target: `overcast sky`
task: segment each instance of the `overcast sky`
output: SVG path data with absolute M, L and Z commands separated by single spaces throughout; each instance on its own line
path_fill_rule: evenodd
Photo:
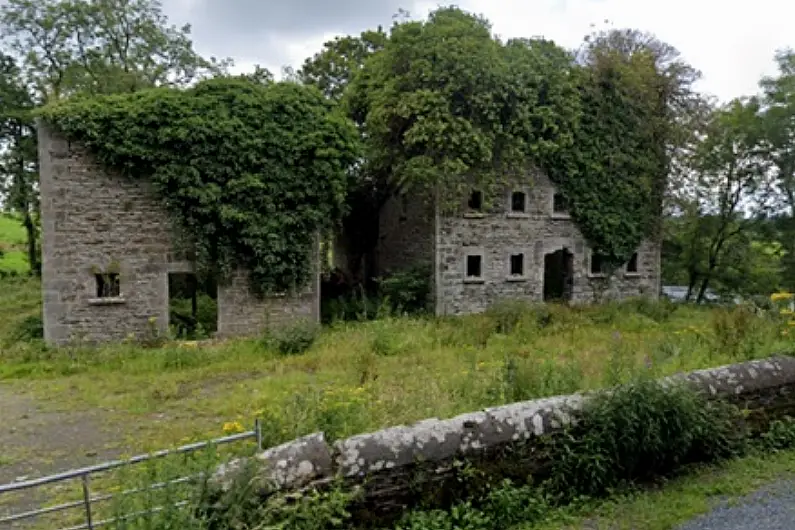
M 650 32 L 679 49 L 685 58 L 703 73 L 701 89 L 725 100 L 756 92 L 759 76 L 775 73 L 773 56 L 776 49 L 795 46 L 795 33 L 791 28 L 795 15 L 795 0 L 461 0 L 455 3 L 464 9 L 484 15 L 492 22 L 494 32 L 502 38 L 544 36 L 566 47 L 576 47 L 594 24 L 602 28 L 606 19 L 615 27 L 630 27 Z M 298 67 L 304 59 L 319 50 L 323 42 L 339 34 L 355 34 L 378 25 L 389 26 L 393 15 L 402 7 L 414 18 L 425 17 L 432 8 L 451 2 L 415 0 L 163 0 L 165 9 L 173 24 L 192 23 L 195 46 L 202 54 L 234 58 L 237 70 L 246 70 L 259 63 L 278 75 L 282 66 Z

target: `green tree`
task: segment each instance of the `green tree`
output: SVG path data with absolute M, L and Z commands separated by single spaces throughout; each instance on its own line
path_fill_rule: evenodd
M 381 49 L 371 46 L 364 61 L 344 91 L 342 101 L 352 119 L 358 124 L 365 143 L 365 155 L 358 169 L 354 195 L 356 208 L 345 221 L 356 233 L 347 239 L 359 242 L 363 253 L 369 252 L 378 241 L 377 215 L 387 198 L 411 188 L 433 194 L 443 189 L 442 204 L 450 207 L 471 183 L 461 177 L 468 174 L 485 191 L 493 190 L 502 182 L 527 174 L 532 158 L 548 157 L 572 141 L 571 125 L 578 111 L 573 56 L 551 43 L 543 40 L 516 40 L 503 44 L 492 36 L 488 21 L 453 7 L 436 9 L 426 21 L 395 22 Z M 347 74 L 330 76 L 329 87 L 343 87 Z M 362 54 L 351 53 L 352 62 L 356 63 Z
M 355 75 L 363 66 L 366 59 L 383 48 L 388 37 L 381 27 L 376 30 L 370 30 L 363 32 L 358 36 L 341 36 L 325 43 L 322 50 L 312 57 L 305 60 L 301 68 L 297 73 L 297 77 L 304 83 L 315 85 L 328 97 L 338 101 Z
M 795 289 L 795 51 L 788 49 L 777 52 L 776 57 L 778 68 L 778 75 L 763 78 L 760 83 L 763 94 L 762 99 L 767 153 L 770 158 L 776 177 L 776 182 L 780 195 L 779 202 L 781 210 L 785 215 L 780 222 L 787 235 L 783 239 L 787 253 L 784 259 L 785 271 L 785 288 Z
M 761 146 L 763 129 L 757 100 L 737 100 L 713 113 L 701 139 L 687 160 L 689 174 L 679 182 L 680 187 L 673 198 L 679 211 L 676 221 L 669 225 L 674 230 L 668 233 L 669 249 L 673 248 L 680 254 L 678 260 L 687 277 L 688 298 L 701 303 L 711 285 L 722 278 L 727 282 L 728 271 L 748 254 L 740 250 L 750 245 L 749 232 L 755 229 L 761 214 L 772 205 L 771 184 L 768 174 L 769 163 Z M 758 214 L 752 218 L 746 214 L 751 208 Z
M 688 119 L 700 105 L 692 86 L 699 74 L 682 60 L 674 48 L 650 35 L 634 30 L 611 30 L 588 36 L 578 54 L 579 62 L 584 65 L 581 93 L 583 111 L 572 152 L 564 162 L 551 164 L 549 170 L 553 178 L 570 197 L 572 215 L 595 249 L 607 257 L 610 268 L 615 268 L 633 253 L 642 239 L 649 236 L 660 237 L 664 198 L 674 157 L 687 141 L 690 131 Z
M 224 72 L 230 62 L 203 58 L 193 50 L 189 24 L 179 28 L 169 25 L 158 0 L 8 0 L 0 9 L 0 27 L 11 52 L 22 60 L 22 67 L 38 101 L 45 102 L 75 93 L 112 93 L 133 91 L 152 86 L 184 86 L 198 79 Z
M 28 262 L 32 273 L 38 273 L 40 269 L 40 262 L 38 258 L 38 200 L 37 189 L 38 159 L 32 112 L 34 105 L 29 93 L 22 79 L 21 72 L 13 58 L 0 55 L 0 189 L 5 200 L 5 207 L 21 216 L 26 233 Z

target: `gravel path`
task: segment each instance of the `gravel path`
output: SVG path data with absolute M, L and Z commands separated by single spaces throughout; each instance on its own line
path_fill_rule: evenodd
M 25 391 L 24 385 L 9 386 L 0 382 L 0 484 L 23 480 L 108 460 L 117 456 L 119 451 L 114 446 L 118 443 L 117 434 L 106 429 L 101 411 L 54 411 L 50 408 L 44 409 L 39 402 Z M 52 487 L 46 495 L 40 490 L 28 490 L 0 495 L 0 517 L 36 508 L 43 502 L 59 492 L 79 486 L 74 480 Z M 0 524 L 0 528 L 9 528 Z
M 769 485 L 733 503 L 722 503 L 709 513 L 692 520 L 677 530 L 795 530 L 795 480 L 784 480 Z

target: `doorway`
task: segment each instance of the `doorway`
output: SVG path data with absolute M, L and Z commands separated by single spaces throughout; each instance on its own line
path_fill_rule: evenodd
M 569 302 L 572 297 L 574 276 L 573 275 L 573 255 L 567 248 L 562 248 L 552 253 L 544 255 L 544 274 L 543 297 L 545 302 L 557 301 L 564 302 Z
M 195 274 L 187 273 L 168 273 L 169 312 L 169 324 L 177 338 L 188 340 L 200 339 L 210 337 L 217 329 L 217 286 L 213 280 L 200 281 Z

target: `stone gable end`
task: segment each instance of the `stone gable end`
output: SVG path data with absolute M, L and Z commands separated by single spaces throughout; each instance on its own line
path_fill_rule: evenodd
M 180 257 L 174 225 L 145 179 L 131 179 L 102 168 L 85 148 L 66 139 L 44 123 L 38 127 L 41 200 L 43 314 L 45 341 L 51 344 L 64 344 L 74 341 L 101 342 L 118 341 L 131 337 L 142 338 L 167 330 L 169 313 L 168 273 L 190 272 L 193 264 Z M 258 299 L 248 290 L 246 271 L 239 271 L 232 279 L 218 287 L 218 337 L 258 335 L 270 326 L 287 324 L 298 319 L 319 320 L 319 276 L 298 296 Z M 102 275 L 105 292 L 99 297 L 97 273 Z M 312 258 L 317 263 L 320 255 L 316 253 Z

